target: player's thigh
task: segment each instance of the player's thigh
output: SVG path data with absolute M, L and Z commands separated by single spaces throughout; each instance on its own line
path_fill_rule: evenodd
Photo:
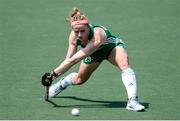
M 119 68 L 120 69 L 122 70 L 128 67 L 129 65 L 128 56 L 127 51 L 123 48 L 125 47 L 117 46 L 111 51 L 111 52 L 108 57 L 108 61 Z
M 79 69 L 77 83 L 80 83 L 81 84 L 87 81 L 91 75 L 97 68 L 100 64 L 100 62 L 95 62 L 90 64 L 86 64 L 83 62 L 81 62 Z

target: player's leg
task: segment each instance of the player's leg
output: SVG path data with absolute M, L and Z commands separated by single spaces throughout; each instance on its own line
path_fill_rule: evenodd
M 100 62 L 94 62 L 90 64 L 85 64 L 83 61 L 80 65 L 78 73 L 72 73 L 70 74 L 62 80 L 61 79 L 61 84 L 63 88 L 65 88 L 70 85 L 80 85 L 87 81 L 91 75 L 96 69 L 100 64 Z M 72 78 L 67 78 L 70 77 Z
M 76 80 L 74 81 L 74 85 L 80 85 L 87 81 L 93 72 L 99 67 L 100 63 L 101 62 L 94 62 L 90 64 L 85 64 L 83 61 L 80 66 L 78 74 Z
M 95 62 L 90 64 L 85 64 L 83 61 L 80 65 L 79 72 L 77 73 L 74 72 L 61 79 L 55 84 L 51 86 L 50 85 L 49 93 L 49 97 L 56 97 L 58 94 L 69 86 L 72 85 L 78 85 L 82 84 L 88 80 L 91 75 L 96 69 L 100 64 L 99 62 Z
M 113 49 L 108 57 L 109 62 L 110 62 L 114 65 L 118 67 L 122 72 L 122 80 L 124 84 L 127 91 L 128 97 L 128 98 L 135 97 L 137 96 L 136 91 L 136 80 L 134 72 L 130 66 L 128 60 L 128 55 L 125 49 L 122 47 L 121 47 L 118 46 Z
M 123 48 L 125 47 L 120 46 L 116 46 L 111 52 L 108 57 L 109 62 L 110 62 L 114 65 L 118 67 L 122 72 L 121 76 L 127 92 L 129 101 L 128 102 L 127 109 L 135 111 L 139 111 L 144 109 L 144 105 L 143 107 L 142 105 L 138 103 L 137 98 L 137 89 L 136 80 L 136 76 L 133 69 L 131 68 L 129 64 L 128 55 L 125 49 Z

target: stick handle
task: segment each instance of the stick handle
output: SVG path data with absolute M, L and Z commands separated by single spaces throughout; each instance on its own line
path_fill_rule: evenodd
M 45 86 L 45 98 L 44 96 L 45 101 L 48 101 L 49 91 L 49 86 Z

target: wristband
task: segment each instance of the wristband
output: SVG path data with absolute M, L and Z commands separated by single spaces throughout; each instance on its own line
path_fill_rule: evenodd
M 59 76 L 58 75 L 58 73 L 57 75 L 53 69 L 52 75 L 55 77 Z

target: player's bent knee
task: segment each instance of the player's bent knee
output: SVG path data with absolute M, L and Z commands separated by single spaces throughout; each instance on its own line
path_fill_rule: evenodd
M 122 59 L 124 60 L 121 60 L 119 64 L 118 64 L 120 69 L 123 70 L 129 67 L 129 64 L 127 59 Z
M 121 70 L 125 70 L 125 69 L 129 68 L 129 65 L 125 63 L 121 65 L 120 68 Z
M 83 78 L 77 77 L 76 81 L 74 82 L 76 86 L 77 85 L 81 85 L 87 81 L 82 79 Z

